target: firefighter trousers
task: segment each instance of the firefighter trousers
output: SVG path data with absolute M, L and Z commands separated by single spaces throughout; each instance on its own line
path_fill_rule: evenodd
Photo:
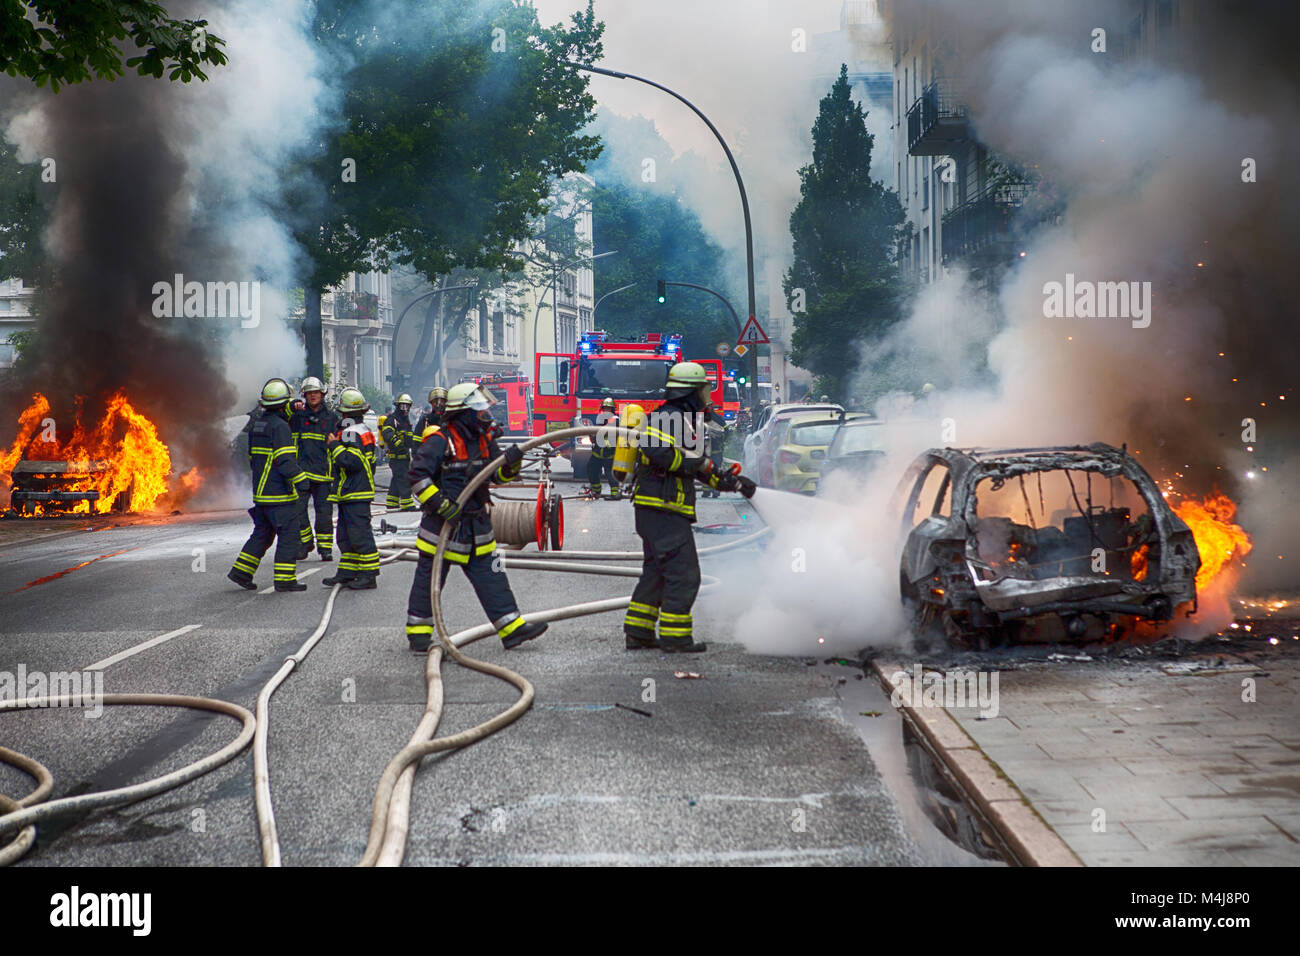
M 440 589 L 445 588 L 446 580 L 453 564 L 459 564 L 469 580 L 486 615 L 500 637 L 504 638 L 524 623 L 504 570 L 497 562 L 495 553 L 463 555 L 445 551 L 441 574 Z M 432 551 L 421 547 L 409 596 L 406 632 L 409 640 L 434 635 L 432 614 L 431 583 L 434 559 Z M 441 531 L 441 521 L 426 516 L 421 527 L 436 535 Z M 468 520 L 462 517 L 462 525 Z
M 297 505 L 286 503 L 274 505 L 255 505 L 247 511 L 253 521 L 253 531 L 234 562 L 233 575 L 250 582 L 274 539 L 276 544 L 274 558 L 274 582 L 278 584 L 296 581 L 296 556 L 299 549 Z
M 588 462 L 587 469 L 588 485 L 599 494 L 602 485 L 602 477 L 608 484 L 612 492 L 617 486 L 613 473 L 613 454 L 611 450 L 608 457 L 599 457 L 593 452 Z
M 635 529 L 643 544 L 643 569 L 625 616 L 624 629 L 626 635 L 644 643 L 654 642 L 657 623 L 660 639 L 672 643 L 690 643 L 693 638 L 691 609 L 700 588 L 701 576 L 691 522 L 686 517 L 659 509 L 637 506 L 635 510 Z
M 339 553 L 339 575 L 346 579 L 367 575 L 377 575 L 379 571 L 379 557 L 370 521 L 370 501 L 343 501 L 339 503 L 339 516 L 337 534 Z
M 386 500 L 386 506 L 391 509 L 398 508 L 413 508 L 414 504 L 408 476 L 409 459 L 403 458 L 390 458 L 389 463 L 391 474 Z
M 319 481 L 311 480 L 309 493 L 299 495 L 297 511 L 300 526 L 299 537 L 300 543 L 308 549 L 315 547 L 324 555 L 333 551 L 333 506 L 329 499 L 332 483 L 328 481 Z M 313 537 L 309 505 L 314 505 L 315 518 L 315 533 Z

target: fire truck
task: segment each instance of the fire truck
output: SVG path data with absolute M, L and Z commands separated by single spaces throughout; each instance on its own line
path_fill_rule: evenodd
M 531 405 L 531 384 L 527 376 L 516 372 L 506 373 L 496 373 L 484 376 L 465 376 L 461 381 L 471 381 L 486 388 L 497 402 L 492 408 L 491 413 L 506 435 L 526 437 L 530 434 L 529 426 Z
M 574 353 L 538 353 L 535 359 L 532 434 L 541 435 L 570 427 L 578 416 L 594 424 L 603 399 L 613 397 L 619 410 L 626 403 L 637 403 L 647 414 L 662 404 L 669 369 L 681 360 L 681 334 L 648 333 L 639 341 L 614 342 L 603 330 L 583 333 Z M 591 444 L 589 438 L 582 438 L 577 445 L 561 448 L 561 454 L 571 459 L 575 477 L 585 478 Z M 712 384 L 714 404 L 722 408 L 724 397 L 722 362 L 717 359 L 689 359 L 704 366 Z
M 718 409 L 728 425 L 732 424 L 736 421 L 741 405 L 739 388 L 736 382 L 736 373 L 734 369 L 726 369 L 723 378 L 722 400 L 716 403 Z M 717 384 L 717 373 L 712 365 L 706 363 L 706 373 L 716 392 Z

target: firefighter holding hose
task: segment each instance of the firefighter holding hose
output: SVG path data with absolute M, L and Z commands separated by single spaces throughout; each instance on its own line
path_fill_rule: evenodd
M 413 399 L 407 394 L 403 393 L 395 400 L 393 413 L 387 416 L 381 427 L 381 434 L 389 454 L 390 480 L 386 501 L 387 508 L 408 511 L 416 510 L 411 496 L 408 472 L 414 441 L 412 424 L 409 415 Z
M 290 421 L 299 460 L 309 481 L 309 492 L 299 498 L 298 515 L 300 526 L 300 549 L 297 555 L 298 560 L 307 559 L 314 545 L 323 561 L 331 561 L 333 546 L 333 508 L 329 497 L 332 490 L 333 472 L 327 449 L 328 438 L 339 429 L 339 415 L 325 403 L 325 387 L 318 377 L 309 377 L 302 382 L 303 407 L 293 411 Z M 309 504 L 314 504 L 315 522 L 315 536 L 309 516 Z
M 410 470 L 413 494 L 424 512 L 416 538 L 419 557 L 409 597 L 406 633 L 410 650 L 423 654 L 432 646 L 434 631 L 431 586 L 434 557 L 444 523 L 459 517 L 444 551 L 439 588 L 443 588 L 452 563 L 461 566 L 505 648 L 511 649 L 546 632 L 547 623 L 527 622 L 521 615 L 505 574 L 494 567 L 495 538 L 490 517 L 490 492 L 488 483 L 479 486 L 462 511 L 456 500 L 468 483 L 502 452 L 491 435 L 494 423 L 489 410 L 494 401 L 482 387 L 472 382 L 454 385 L 447 394 L 444 425 L 428 432 L 416 450 Z M 492 478 L 505 483 L 519 477 L 524 454 L 513 444 L 505 450 L 505 462 Z
M 253 488 L 254 506 L 248 511 L 255 527 L 226 577 L 243 588 L 255 591 L 253 577 L 272 541 L 276 543 L 274 559 L 274 589 L 278 592 L 304 591 L 308 588 L 296 579 L 296 561 L 299 549 L 298 523 L 299 497 L 309 491 L 310 483 L 299 462 L 289 419 L 290 387 L 283 379 L 274 378 L 264 384 L 259 401 L 260 409 L 248 427 L 250 468 Z
M 321 582 L 328 587 L 340 584 L 355 590 L 376 588 L 379 571 L 379 557 L 371 525 L 371 505 L 374 499 L 375 435 L 364 422 L 364 416 L 370 407 L 359 389 L 347 388 L 340 395 L 339 411 L 341 418 L 339 431 L 329 438 L 327 447 L 335 479 L 331 500 L 337 502 L 339 514 L 337 536 L 340 555 L 337 574 Z
M 643 569 L 624 619 L 626 649 L 658 648 L 668 653 L 696 653 L 706 651 L 706 644 L 694 642 L 691 610 L 702 579 L 691 525 L 695 522 L 695 481 L 720 491 L 738 491 L 751 498 L 756 487 L 753 481 L 739 473 L 738 466 L 719 470 L 704 453 L 704 415 L 711 403 L 711 387 L 704 367 L 695 362 L 674 364 L 668 375 L 665 403 L 652 416 L 644 429 L 633 478 L 636 531 L 643 543 Z

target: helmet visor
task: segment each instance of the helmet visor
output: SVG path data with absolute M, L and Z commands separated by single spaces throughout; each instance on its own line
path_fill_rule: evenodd
M 481 387 L 476 389 L 467 396 L 465 402 L 467 407 L 475 411 L 486 411 L 497 402 Z

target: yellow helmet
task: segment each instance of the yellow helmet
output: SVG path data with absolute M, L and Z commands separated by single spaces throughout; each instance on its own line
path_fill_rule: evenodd
M 259 403 L 264 408 L 276 408 L 284 405 L 291 399 L 291 390 L 287 382 L 280 378 L 272 378 L 265 383 L 261 392 Z
M 339 403 L 339 412 L 346 416 L 360 416 L 370 409 L 364 395 L 356 388 L 346 388 L 341 392 Z
M 439 399 L 446 401 L 448 393 L 446 389 L 441 387 L 433 387 L 428 394 L 428 400 L 431 405 Z
M 670 370 L 666 386 L 666 394 L 669 399 L 678 398 L 697 392 L 701 403 L 709 404 L 712 389 L 703 365 L 693 362 L 683 362 L 674 365 Z
M 468 382 L 455 385 L 447 392 L 446 414 L 453 414 L 469 408 L 478 411 L 485 411 L 495 403 L 491 396 L 478 383 Z
M 413 404 L 413 400 L 409 394 L 403 393 L 397 397 L 394 403 L 395 406 L 406 405 L 408 407 Z

